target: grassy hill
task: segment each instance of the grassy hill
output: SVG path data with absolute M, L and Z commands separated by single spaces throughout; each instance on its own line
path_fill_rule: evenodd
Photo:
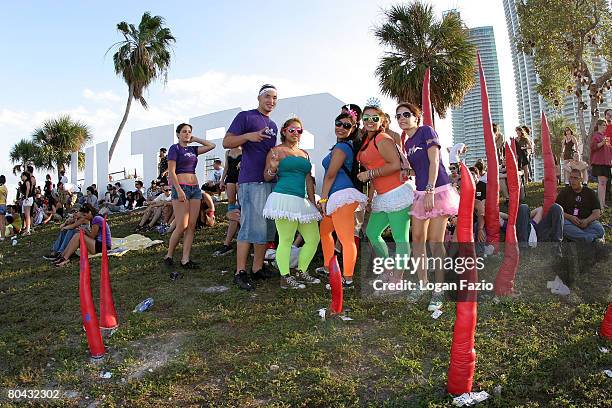
M 19 240 L 16 246 L 0 242 L 0 406 L 18 406 L 24 403 L 7 399 L 9 389 L 59 390 L 59 399 L 45 402 L 65 406 L 86 406 L 93 402 L 103 406 L 294 406 L 317 407 L 356 406 L 451 406 L 452 400 L 445 390 L 455 311 L 454 303 L 445 303 L 442 316 L 435 321 L 426 310 L 426 301 L 411 306 L 403 297 L 377 298 L 363 297 L 359 289 L 345 294 L 345 305 L 354 321 L 346 322 L 333 318 L 321 321 L 316 310 L 329 305 L 331 295 L 319 284 L 302 291 L 281 291 L 277 279 L 260 284 L 255 292 L 236 291 L 231 283 L 235 262 L 234 254 L 214 259 L 210 254 L 221 244 L 227 224 L 221 220 L 216 227 L 197 232 L 193 258 L 204 266 L 199 270 L 185 272 L 184 278 L 173 282 L 160 262 L 166 250 L 163 245 L 110 258 L 113 291 L 121 328 L 105 341 L 107 356 L 101 364 L 90 363 L 80 315 L 78 292 L 78 262 L 59 270 L 43 260 L 59 228 L 47 227 Z M 601 353 L 595 331 L 603 316 L 610 288 L 610 264 L 597 263 L 570 297 L 556 297 L 546 290 L 546 283 L 559 272 L 532 250 L 521 254 L 521 266 L 516 284 L 522 296 L 498 301 L 484 295 L 479 305 L 475 345 L 478 358 L 473 390 L 494 393 L 483 406 L 612 406 L 612 380 L 602 370 L 612 368 L 612 353 Z M 114 237 L 128 236 L 138 221 L 138 214 L 111 216 L 110 223 Z M 92 260 L 92 288 L 97 306 L 100 259 Z M 147 297 L 154 297 L 155 306 L 141 314 L 132 313 L 134 306 Z M 532 205 L 541 202 L 541 191 L 533 184 L 527 196 Z M 205 293 L 204 288 L 223 284 L 230 289 L 223 293 Z M 501 257 L 488 259 L 488 269 L 496 271 Z M 601 289 L 598 297 L 589 296 L 592 286 Z M 101 371 L 113 373 L 110 379 L 99 378 Z M 322 260 L 318 254 L 312 266 L 319 266 Z M 611 223 L 609 210 L 603 222 Z M 28 400 L 36 406 L 41 400 Z

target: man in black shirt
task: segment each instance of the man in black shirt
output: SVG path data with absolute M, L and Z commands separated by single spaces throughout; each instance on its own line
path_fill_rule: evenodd
M 162 147 L 159 151 L 158 175 L 158 180 L 160 180 L 163 184 L 167 184 L 168 168 L 168 163 L 166 155 L 167 151 L 167 149 Z
M 564 213 L 564 222 L 563 237 L 572 241 L 587 242 L 599 241 L 603 240 L 604 234 L 604 228 L 598 220 L 601 215 L 601 210 L 598 198 L 594 191 L 582 185 L 582 177 L 579 170 L 573 170 L 570 174 L 570 185 L 565 187 L 558 195 L 556 202 L 563 207 Z

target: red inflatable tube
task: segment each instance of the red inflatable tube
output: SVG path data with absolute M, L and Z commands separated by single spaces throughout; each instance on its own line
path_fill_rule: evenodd
M 84 238 L 84 231 L 80 229 L 80 276 L 79 285 L 80 305 L 83 324 L 86 332 L 87 340 L 91 358 L 100 358 L 104 356 L 105 351 L 93 301 L 91 292 L 90 279 L 90 265 L 88 259 L 88 253 Z
M 101 276 L 100 281 L 100 328 L 105 329 L 114 329 L 118 327 L 118 321 L 113 299 L 112 290 L 110 280 L 108 256 L 106 245 L 102 244 Z M 107 221 L 105 216 L 102 227 L 102 242 L 106 243 L 106 229 Z
M 487 238 L 487 242 L 493 244 L 497 250 L 500 239 L 499 210 L 499 165 L 498 161 L 494 135 L 493 133 L 488 93 L 484 72 L 481 61 L 480 54 L 477 53 L 479 71 L 480 89 L 485 148 L 487 163 L 487 193 L 485 201 L 485 226 Z
M 506 147 L 506 159 L 507 181 L 509 196 L 509 201 L 508 220 L 506 230 L 504 254 L 504 258 L 497 274 L 495 282 L 495 294 L 498 296 L 508 296 L 513 294 L 514 290 L 514 280 L 518 270 L 519 260 L 519 251 L 516 232 L 516 222 L 520 197 L 520 186 L 517 162 L 511 146 L 507 142 Z
M 461 394 L 471 392 L 476 361 L 476 353 L 474 347 L 474 339 L 477 317 L 476 291 L 470 291 L 466 294 L 459 290 L 456 311 L 456 319 L 454 327 L 448 374 L 448 392 L 452 394 Z M 475 258 L 473 243 L 473 218 L 475 187 L 472 177 L 465 164 L 460 163 L 461 175 L 461 187 L 459 211 L 457 225 L 457 231 L 460 248 L 460 256 Z M 461 278 L 470 282 L 477 282 L 477 273 L 475 267 L 466 271 Z
M 422 92 L 422 99 L 421 103 L 422 107 L 422 124 L 427 125 L 433 128 L 434 126 L 433 121 L 433 117 L 432 106 L 430 96 L 430 69 L 428 66 L 425 71 Z
M 544 193 L 543 216 L 547 213 L 550 207 L 555 203 L 557 192 L 557 183 L 554 158 L 553 155 L 550 138 L 549 128 L 545 113 L 542 111 L 542 122 L 541 126 L 542 130 L 542 154 L 544 166 Z
M 340 314 L 343 309 L 343 293 L 342 278 L 338 262 L 335 254 L 330 261 L 328 267 L 330 272 L 329 279 L 331 288 L 332 298 L 330 309 L 332 314 Z
M 611 302 L 608 306 L 607 311 L 601 324 L 600 329 L 600 336 L 601 336 L 609 340 L 612 340 L 612 304 Z

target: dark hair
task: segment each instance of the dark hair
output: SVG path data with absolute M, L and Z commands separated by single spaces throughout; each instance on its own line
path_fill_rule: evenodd
M 341 109 L 353 110 L 357 114 L 357 118 L 356 119 L 358 123 L 361 120 L 362 112 L 361 108 L 358 105 L 350 103 L 342 106 Z
M 284 142 L 286 138 L 285 137 L 283 133 L 288 127 L 291 123 L 298 123 L 303 129 L 303 125 L 301 120 L 297 117 L 293 117 L 291 118 L 286 120 L 283 125 L 281 129 L 280 136 L 281 142 Z
M 218 159 L 215 159 L 214 162 L 214 164 L 222 164 L 222 161 Z
M 485 170 L 485 166 L 483 161 L 479 159 L 480 160 L 477 160 L 473 167 L 474 167 L 478 170 L 480 174 L 484 174 Z
M 604 116 L 610 111 L 612 111 L 612 108 L 609 108 L 604 111 Z
M 60 172 L 60 175 L 64 175 L 65 174 L 65 170 L 60 170 L 59 174 Z
M 136 179 L 135 184 L 139 184 L 139 185 L 143 186 L 143 182 L 141 180 L 137 180 Z
M 97 211 L 96 210 L 91 204 L 87 203 L 84 203 L 78 211 L 84 214 L 89 213 L 93 216 L 97 215 Z
M 403 107 L 409 110 L 417 119 L 417 125 L 420 125 L 421 123 L 422 116 L 422 112 L 420 108 L 416 105 L 408 102 L 400 102 L 396 108 L 396 114 L 398 110 L 398 109 L 402 107 Z
M 262 85 L 258 93 L 261 93 L 262 90 L 266 88 L 271 88 L 275 90 L 276 90 L 276 87 L 273 85 L 269 84 L 266 84 Z
M 180 134 L 181 131 L 184 126 L 189 126 L 191 130 L 193 129 L 192 125 L 186 123 L 182 123 L 178 125 L 176 129 L 176 133 L 177 135 Z
M 166 153 L 167 151 L 168 150 L 164 147 L 163 147 L 158 151 Z
M 32 165 L 28 165 L 26 168 L 29 173 L 32 174 L 33 174 L 34 170 L 33 166 Z
M 338 115 L 335 119 L 335 121 L 338 121 L 342 119 L 349 119 L 351 122 L 353 126 L 352 130 L 348 137 L 343 140 L 354 140 L 358 132 L 355 131 L 355 127 L 359 125 L 358 124 L 353 116 L 348 113 L 343 112 Z
M 526 134 L 528 136 L 529 136 L 531 131 L 530 128 L 524 125 L 523 124 L 522 128 Z
M 6 182 L 6 177 L 4 175 L 0 175 L 0 185 L 4 185 Z
M 91 192 L 92 196 L 94 194 L 94 190 L 93 187 L 89 186 L 90 187 L 87 187 L 86 191 L 89 192 Z
M 31 174 L 27 171 L 26 171 L 21 174 L 21 177 L 25 176 L 27 180 L 25 181 L 30 181 L 31 177 Z
M 469 166 L 469 171 L 475 173 L 479 175 L 480 173 L 480 172 L 476 166 L 471 166 L 470 168 Z

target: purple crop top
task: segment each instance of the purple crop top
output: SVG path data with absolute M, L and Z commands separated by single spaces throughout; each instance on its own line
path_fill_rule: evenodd
M 186 173 L 195 174 L 195 170 L 198 162 L 197 154 L 198 146 L 188 146 L 183 148 L 179 144 L 175 144 L 169 147 L 167 158 L 168 161 L 176 161 L 176 175 Z

